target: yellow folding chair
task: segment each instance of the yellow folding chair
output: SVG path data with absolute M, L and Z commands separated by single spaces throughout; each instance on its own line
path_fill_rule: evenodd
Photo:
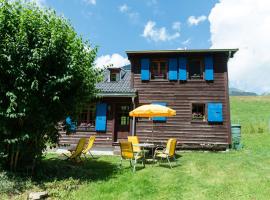
M 124 141 L 126 142 L 122 141 L 124 142 L 120 142 L 121 156 L 121 161 L 120 166 L 122 166 L 122 160 L 128 160 L 130 161 L 130 165 L 133 169 L 133 172 L 137 171 L 136 170 L 136 165 L 138 160 L 141 160 L 144 167 L 145 167 L 145 160 L 143 155 L 139 155 L 138 153 L 134 153 L 132 143 L 127 141 L 128 142 Z
M 136 153 L 141 152 L 141 148 L 138 146 L 134 146 L 135 143 L 135 145 L 140 143 L 139 142 L 138 136 L 128 136 L 128 141 L 132 143 L 133 148 L 133 152 Z
M 96 136 L 90 136 L 87 147 L 82 151 L 82 153 L 85 157 L 86 159 L 86 155 L 89 151 L 89 153 L 93 159 L 94 157 L 90 151 L 92 149 Z
M 168 162 L 171 168 L 172 168 L 172 166 L 170 160 L 171 159 L 173 158 L 176 163 L 177 161 L 175 157 L 175 153 L 177 141 L 177 140 L 172 138 L 168 140 L 165 150 L 164 147 L 157 147 L 155 150 L 154 156 L 154 160 L 156 160 L 156 158 L 160 158 L 160 160 L 167 159 Z
M 67 158 L 67 160 L 71 160 L 77 162 L 80 160 L 81 161 L 82 161 L 80 156 L 81 156 L 83 150 L 86 142 L 86 139 L 84 138 L 80 138 L 74 151 L 71 151 L 71 155 L 70 156 L 65 154 L 62 155 L 65 155 Z

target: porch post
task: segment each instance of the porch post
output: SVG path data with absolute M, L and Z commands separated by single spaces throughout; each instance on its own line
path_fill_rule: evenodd
M 135 117 L 133 117 L 132 122 L 132 136 L 136 135 L 135 134 Z M 132 97 L 133 109 L 135 109 L 135 97 Z

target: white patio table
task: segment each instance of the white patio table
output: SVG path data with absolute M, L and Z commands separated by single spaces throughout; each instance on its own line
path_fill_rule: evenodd
M 145 148 L 151 148 L 152 150 L 152 159 L 147 159 L 147 161 L 153 161 L 154 149 L 156 145 L 152 143 L 140 143 L 138 144 L 133 144 L 133 146 L 140 147 L 142 148 L 144 159 L 145 157 Z

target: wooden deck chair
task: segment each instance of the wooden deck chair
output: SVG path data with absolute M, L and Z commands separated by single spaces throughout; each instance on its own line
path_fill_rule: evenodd
M 157 158 L 161 159 L 159 160 L 167 159 L 168 162 L 171 168 L 172 168 L 172 166 L 170 160 L 171 159 L 173 158 L 176 163 L 175 153 L 177 141 L 177 140 L 172 138 L 168 140 L 165 150 L 164 147 L 157 147 L 155 150 L 154 157 L 154 161 Z
M 67 160 L 71 160 L 76 162 L 81 161 L 82 161 L 80 157 L 84 148 L 86 142 L 86 138 L 80 138 L 74 151 L 72 151 L 70 156 L 65 154 L 62 155 L 65 155 L 67 158 Z
M 130 161 L 130 165 L 133 169 L 133 172 L 137 171 L 136 170 L 136 165 L 139 159 L 140 160 L 141 160 L 144 167 L 145 167 L 145 160 L 143 155 L 135 154 L 134 153 L 132 143 L 127 141 L 128 142 L 124 141 L 126 142 L 122 141 L 124 142 L 120 142 L 121 156 L 121 161 L 120 166 L 122 166 L 122 160 L 128 160 Z
M 93 159 L 94 157 L 90 151 L 92 149 L 96 136 L 90 136 L 87 147 L 82 151 L 82 153 L 85 157 L 86 159 L 86 155 L 89 151 L 89 153 Z

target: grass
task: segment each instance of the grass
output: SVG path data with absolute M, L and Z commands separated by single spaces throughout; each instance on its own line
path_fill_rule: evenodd
M 178 164 L 172 171 L 166 165 L 158 166 L 147 165 L 145 169 L 139 169 L 134 175 L 128 167 L 128 161 L 123 169 L 118 169 L 119 157 L 107 156 L 103 156 L 96 159 L 89 159 L 82 164 L 75 165 L 60 159 L 56 154 L 48 154 L 43 161 L 43 167 L 39 169 L 36 178 L 32 180 L 24 177 L 15 176 L 4 172 L 0 173 L 0 199 L 26 199 L 28 192 L 32 191 L 47 190 L 52 199 L 201 199 L 235 199 L 240 200 L 253 199 L 269 199 L 270 189 L 270 134 L 269 130 L 270 110 L 270 97 L 231 97 L 232 121 L 241 123 L 243 134 L 243 142 L 244 148 L 240 151 L 218 152 L 179 152 Z

